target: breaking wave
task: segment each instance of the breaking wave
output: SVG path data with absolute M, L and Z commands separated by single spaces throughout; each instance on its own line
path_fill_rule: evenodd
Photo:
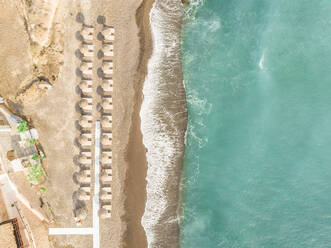
M 144 85 L 143 92 L 144 98 L 140 114 L 141 118 L 141 127 L 143 135 L 143 142 L 147 150 L 147 161 L 148 165 L 147 178 L 147 198 L 145 210 L 142 220 L 142 224 L 146 232 L 148 247 L 179 247 L 179 187 L 184 151 L 184 140 L 187 118 L 185 92 L 183 84 L 181 66 L 181 28 L 183 12 L 181 1 L 175 0 L 156 0 L 150 12 L 150 19 L 153 42 L 153 53 L 148 65 L 148 72 Z

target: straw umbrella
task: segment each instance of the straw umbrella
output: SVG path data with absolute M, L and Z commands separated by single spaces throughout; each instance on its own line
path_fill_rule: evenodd
M 84 80 L 79 83 L 79 87 L 82 91 L 86 91 L 90 89 L 91 89 L 89 81 Z
M 81 99 L 79 102 L 79 106 L 83 111 L 90 112 L 92 109 L 92 104 L 90 103 L 89 102 L 87 99 Z
M 102 164 L 110 164 L 112 163 L 112 159 L 111 156 L 107 155 L 109 154 L 102 153 L 100 160 Z
M 80 52 L 85 56 L 93 56 L 93 45 L 83 44 L 82 45 L 80 48 Z
M 112 98 L 104 98 L 102 101 L 102 105 L 103 109 L 107 110 L 111 110 L 113 109 L 112 102 Z
M 100 195 L 99 195 L 101 200 L 108 201 L 106 200 L 111 200 L 112 198 L 112 196 L 111 192 L 107 192 L 103 190 L 100 191 Z
M 90 146 L 91 144 L 91 140 L 85 135 L 81 135 L 79 138 L 79 143 L 83 146 Z
M 79 189 L 77 192 L 77 198 L 82 201 L 85 201 L 90 200 L 90 195 L 87 194 L 86 191 Z
M 102 171 L 100 174 L 100 178 L 102 182 L 108 182 L 112 181 L 112 177 L 111 174 L 106 173 L 108 172 Z
M 90 159 L 89 159 L 84 155 L 80 155 L 78 158 L 78 162 L 82 164 L 89 164 L 93 161 Z
M 104 145 L 112 145 L 112 141 L 111 137 L 110 137 L 107 135 L 102 135 L 101 143 Z
M 92 67 L 92 63 L 88 62 L 83 62 L 82 64 L 81 62 L 80 69 L 83 73 L 84 72 L 90 70 Z
M 101 121 L 102 127 L 107 128 L 111 128 L 112 126 L 112 117 L 111 115 L 109 116 L 103 116 Z
M 92 126 L 92 124 L 86 116 L 82 115 L 79 120 L 79 123 L 81 127 L 86 128 L 91 128 Z
M 89 183 L 91 182 L 91 178 L 90 175 L 89 175 L 84 171 L 82 171 L 78 173 L 77 180 L 82 183 Z
M 111 44 L 104 44 L 102 48 L 102 53 L 103 51 L 104 56 L 113 56 L 113 52 L 114 46 Z
M 93 40 L 93 34 L 94 28 L 89 27 L 85 27 L 80 31 L 82 32 L 80 32 L 84 39 L 87 40 Z
M 104 208 L 101 208 L 99 212 L 99 214 L 100 218 L 104 219 L 109 218 L 111 218 L 111 211 Z
M 107 80 L 104 80 L 102 83 L 102 89 L 107 92 L 112 92 L 113 90 L 113 80 L 111 79 Z

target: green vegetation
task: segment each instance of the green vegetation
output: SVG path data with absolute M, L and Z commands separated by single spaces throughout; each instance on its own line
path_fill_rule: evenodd
M 32 156 L 32 160 L 36 160 L 40 159 L 40 155 L 39 154 L 35 154 Z
M 42 192 L 46 192 L 47 189 L 44 187 L 40 187 L 40 189 Z
M 21 121 L 19 125 L 17 127 L 17 131 L 20 133 L 24 132 L 28 130 L 27 123 L 24 119 L 23 121 Z
M 29 139 L 29 143 L 32 145 L 35 145 L 37 140 L 35 139 Z
M 29 182 L 35 184 L 39 184 L 41 180 L 44 175 L 44 172 L 42 168 L 41 164 L 36 164 L 34 165 L 30 165 L 27 176 Z

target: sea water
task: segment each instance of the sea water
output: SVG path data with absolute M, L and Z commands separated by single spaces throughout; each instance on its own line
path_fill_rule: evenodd
M 189 11 L 184 24 L 182 50 L 185 86 L 188 105 L 188 124 L 183 181 L 183 219 L 181 227 L 181 244 L 183 248 L 214 248 L 219 247 L 258 248 L 262 247 L 271 248 L 295 247 L 302 248 L 331 247 L 331 0 L 205 0 L 193 11 Z

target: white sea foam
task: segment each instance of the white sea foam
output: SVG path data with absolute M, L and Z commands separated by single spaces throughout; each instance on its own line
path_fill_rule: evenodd
M 153 53 L 148 65 L 148 71 L 143 90 L 144 98 L 140 114 L 141 118 L 141 126 L 143 137 L 143 142 L 147 150 L 147 158 L 148 168 L 146 180 L 147 180 L 147 198 L 145 210 L 142 220 L 142 224 L 146 232 L 147 237 L 148 247 L 179 247 L 178 230 L 178 216 L 177 212 L 178 202 L 178 194 L 180 179 L 180 170 L 184 147 L 184 140 L 186 116 L 186 107 L 185 94 L 182 79 L 179 75 L 181 70 L 180 53 L 180 30 L 182 14 L 181 3 L 177 0 L 156 0 L 150 14 L 150 19 L 153 42 Z
M 191 19 L 193 17 L 194 19 L 194 15 L 198 9 L 200 7 L 204 4 L 205 0 L 190 0 L 189 4 L 185 9 L 184 15 L 185 19 Z

